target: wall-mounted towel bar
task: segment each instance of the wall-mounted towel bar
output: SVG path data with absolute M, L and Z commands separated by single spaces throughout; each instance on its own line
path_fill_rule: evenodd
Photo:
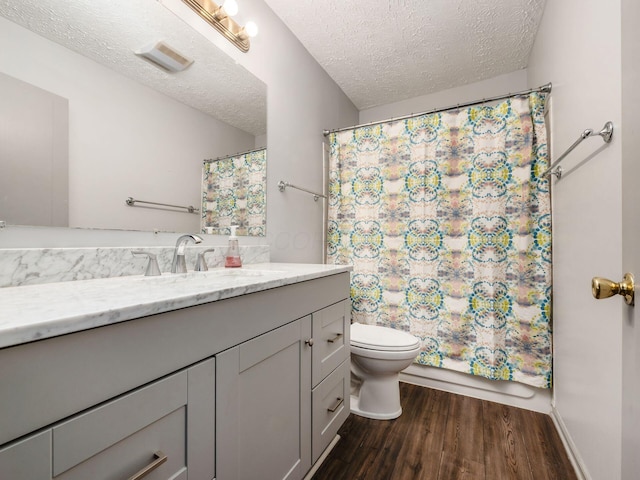
M 294 185 L 288 182 L 282 180 L 278 183 L 278 187 L 280 191 L 280 192 L 284 192 L 287 186 L 310 194 L 314 196 L 314 201 L 316 201 L 320 198 L 326 198 L 326 196 L 322 194 L 316 193 L 307 189 L 297 186 Z
M 200 210 L 192 206 L 182 206 L 162 203 L 146 201 L 141 200 L 137 200 L 129 196 L 125 201 L 128 206 L 136 206 L 136 203 L 140 203 L 145 204 L 159 206 L 168 207 L 187 210 L 184 213 L 200 214 Z
M 594 131 L 590 129 L 586 129 L 581 135 L 561 156 L 556 159 L 544 173 L 539 178 L 543 178 L 550 174 L 555 175 L 557 179 L 561 178 L 563 171 L 561 166 L 557 165 L 585 139 L 593 135 Z M 609 120 L 600 131 L 595 134 L 601 136 L 605 143 L 609 143 L 611 141 L 613 133 L 613 123 Z

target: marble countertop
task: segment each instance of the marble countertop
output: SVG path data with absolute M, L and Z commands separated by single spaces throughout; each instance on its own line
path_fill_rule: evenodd
M 0 348 L 52 337 L 215 301 L 349 271 L 351 266 L 307 264 L 264 263 L 247 265 L 239 269 L 212 269 L 207 272 L 190 272 L 186 274 L 164 274 L 158 277 L 131 276 L 105 279 L 51 283 L 39 285 L 0 288 Z

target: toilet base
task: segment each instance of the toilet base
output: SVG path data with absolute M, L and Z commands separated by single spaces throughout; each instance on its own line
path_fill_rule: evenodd
M 393 412 L 377 413 L 364 411 L 359 408 L 359 397 L 355 395 L 351 395 L 350 402 L 351 400 L 350 409 L 351 413 L 362 417 L 379 420 L 389 420 L 397 418 L 402 414 L 402 408 L 399 408 L 397 411 Z
M 399 384 L 399 373 L 413 362 L 420 351 L 421 344 L 419 339 L 405 332 L 400 332 L 384 327 L 354 323 L 351 327 L 351 340 L 350 344 L 351 362 L 351 412 L 362 417 L 379 420 L 391 420 L 399 417 L 402 413 Z

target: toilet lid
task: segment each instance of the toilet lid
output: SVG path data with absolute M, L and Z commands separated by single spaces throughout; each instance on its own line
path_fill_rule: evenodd
M 418 338 L 408 333 L 398 330 L 385 327 L 355 323 L 351 325 L 350 335 L 351 333 L 351 345 L 362 348 L 368 349 L 388 351 L 398 351 L 411 350 L 419 346 L 420 342 Z

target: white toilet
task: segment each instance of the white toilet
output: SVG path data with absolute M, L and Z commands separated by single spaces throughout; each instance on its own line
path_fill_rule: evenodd
M 399 391 L 399 372 L 407 367 L 413 362 L 420 351 L 420 340 L 409 333 L 385 327 L 353 323 L 350 330 L 351 372 L 351 412 L 364 417 L 383 420 L 398 418 L 402 412 Z

